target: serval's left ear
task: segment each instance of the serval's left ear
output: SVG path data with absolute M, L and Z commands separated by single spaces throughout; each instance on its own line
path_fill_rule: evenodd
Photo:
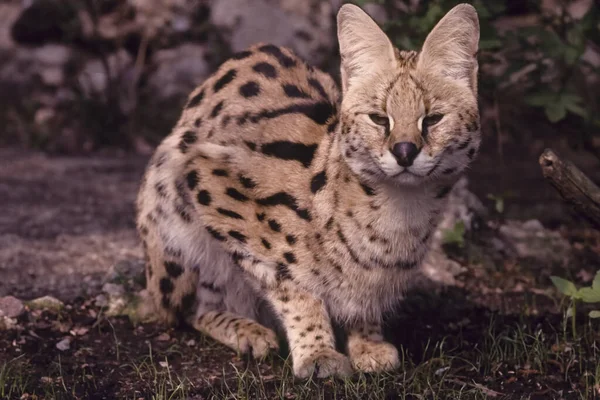
M 357 81 L 373 76 L 373 74 L 384 73 L 395 70 L 397 64 L 394 47 L 387 36 L 370 16 L 357 6 L 350 4 L 344 4 L 340 9 L 337 16 L 338 32 L 338 39 L 340 48 L 342 85 L 344 92 Z
M 466 85 L 476 93 L 477 89 L 477 73 L 478 69 L 477 56 L 480 31 L 477 12 L 474 7 L 468 4 L 460 4 L 453 8 L 440 20 L 427 37 L 419 56 L 418 67 L 427 73 L 438 74 L 451 78 L 462 84 Z

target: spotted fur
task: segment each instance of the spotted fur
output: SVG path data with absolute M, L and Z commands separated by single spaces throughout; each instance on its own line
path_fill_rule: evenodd
M 278 346 L 272 331 L 263 326 L 258 306 L 264 302 L 282 324 L 290 346 L 296 376 L 347 375 L 354 369 L 372 372 L 395 368 L 399 363 L 396 349 L 382 340 L 381 315 L 397 304 L 424 256 L 449 192 L 476 154 L 480 140 L 476 95 L 478 24 L 474 8 L 459 4 L 434 28 L 420 53 L 398 51 L 372 20 L 356 6 L 344 5 L 337 16 L 342 64 L 342 94 L 329 76 L 307 65 L 287 49 L 265 44 L 256 45 L 227 61 L 191 95 L 177 126 L 158 148 L 147 169 L 138 198 L 138 226 L 147 256 L 147 288 L 157 316 L 171 323 L 181 319 L 232 348 L 261 357 Z M 399 142 L 411 143 L 420 151 L 410 166 L 400 166 L 391 150 Z M 336 352 L 331 320 L 339 321 L 348 331 L 348 356 Z

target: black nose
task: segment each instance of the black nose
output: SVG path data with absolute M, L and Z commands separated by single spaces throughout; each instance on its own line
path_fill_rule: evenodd
M 412 165 L 414 160 L 418 156 L 419 150 L 415 144 L 411 142 L 400 142 L 395 144 L 394 144 L 391 150 L 396 159 L 398 164 L 404 167 L 408 167 Z

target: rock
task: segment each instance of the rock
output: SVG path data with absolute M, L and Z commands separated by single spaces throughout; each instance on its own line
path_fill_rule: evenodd
M 24 310 L 24 306 L 22 301 L 12 296 L 6 296 L 0 298 L 0 317 L 4 317 L 13 318 L 17 317 L 22 314 Z
M 0 81 L 9 81 L 19 85 L 30 85 L 35 82 L 35 78 L 39 78 L 45 85 L 53 87 L 59 86 L 64 83 L 64 68 L 71 58 L 72 52 L 68 46 L 49 44 L 42 47 L 33 49 L 20 47 L 11 51 L 5 62 L 0 62 Z
M 71 337 L 66 337 L 60 341 L 56 344 L 56 348 L 61 351 L 65 351 L 70 349 L 71 339 L 72 341 Z
M 206 60 L 206 50 L 204 46 L 196 44 L 184 44 L 175 48 L 160 50 L 155 53 L 153 59 L 153 70 L 148 79 L 149 86 L 147 90 L 160 100 L 185 99 L 193 89 L 205 79 L 206 79 L 211 72 L 211 68 Z
M 104 284 L 102 289 L 104 293 L 108 294 L 110 298 L 111 297 L 122 296 L 125 294 L 125 290 L 123 286 L 123 285 L 111 283 L 107 283 L 105 284 Z
M 106 295 L 102 294 L 95 296 L 95 306 L 100 308 L 107 307 L 108 305 L 108 299 Z
M 318 0 L 255 0 L 251 1 L 243 0 L 211 0 L 211 22 L 220 29 L 234 52 L 240 51 L 258 42 L 266 42 L 281 46 L 286 46 L 291 48 L 310 63 L 316 65 L 321 64 L 331 53 L 336 45 L 333 12 L 330 2 Z
M 131 98 L 133 93 L 131 85 L 132 79 L 135 74 L 133 59 L 125 49 L 121 49 L 105 57 L 109 67 L 109 71 L 107 71 L 101 59 L 97 58 L 90 59 L 81 70 L 77 78 L 84 95 L 89 98 L 97 100 L 101 99 L 105 101 L 114 101 L 114 99 L 108 99 L 107 96 L 109 84 L 113 85 L 112 87 L 118 94 L 119 107 L 123 113 L 127 114 L 133 109 L 135 100 Z
M 541 262 L 565 262 L 569 258 L 571 247 L 568 241 L 561 236 L 559 232 L 549 230 L 543 227 L 540 221 L 536 220 L 520 221 L 509 220 L 499 228 L 501 239 L 505 241 L 508 247 L 514 249 L 518 257 L 525 258 L 533 258 Z
M 39 298 L 32 300 L 26 303 L 29 308 L 33 310 L 39 309 L 40 310 L 44 310 L 59 311 L 63 309 L 64 305 L 61 301 L 51 296 L 44 296 Z
M 17 321 L 16 319 L 7 317 L 5 316 L 0 316 L 0 331 L 3 331 L 18 328 Z

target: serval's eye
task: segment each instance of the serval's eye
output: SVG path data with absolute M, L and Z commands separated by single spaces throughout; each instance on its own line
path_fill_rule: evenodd
M 369 118 L 376 124 L 382 126 L 388 127 L 389 125 L 389 119 L 387 116 L 376 114 L 369 114 Z
M 424 117 L 422 121 L 422 125 L 421 130 L 423 137 L 427 138 L 428 132 L 428 128 L 435 125 L 441 121 L 445 115 L 441 114 L 432 114 Z

